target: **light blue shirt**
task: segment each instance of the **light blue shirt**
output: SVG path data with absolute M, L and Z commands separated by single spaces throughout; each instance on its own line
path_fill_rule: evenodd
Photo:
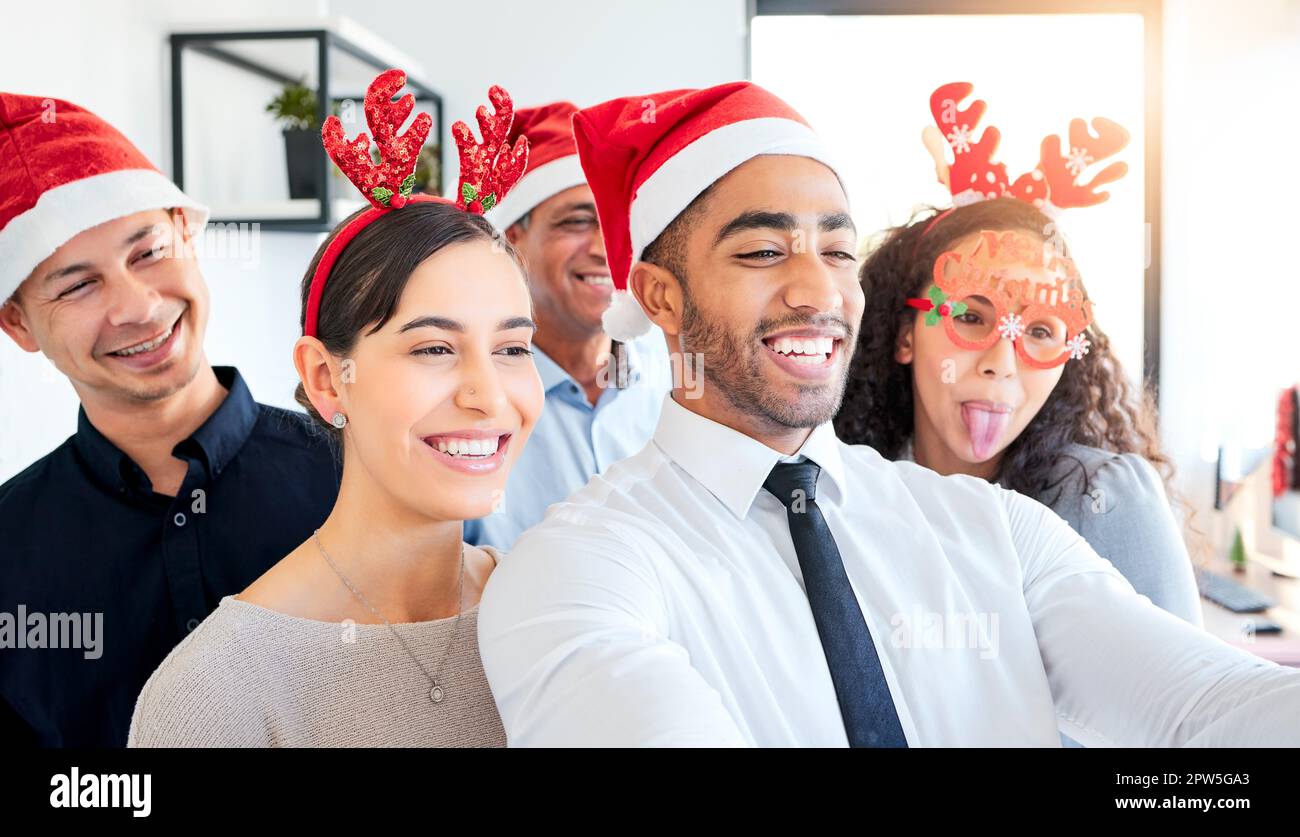
M 656 426 L 665 394 L 672 388 L 671 366 L 662 332 L 656 329 L 627 345 L 628 387 L 620 389 L 611 385 L 603 389 L 595 405 L 590 404 L 581 385 L 535 345 L 534 360 L 546 394 L 542 413 L 507 481 L 504 497 L 497 511 L 483 518 L 464 521 L 465 542 L 476 545 L 489 544 L 507 552 L 519 535 L 543 519 L 547 506 L 564 500 L 611 464 L 640 451 L 650 439 Z

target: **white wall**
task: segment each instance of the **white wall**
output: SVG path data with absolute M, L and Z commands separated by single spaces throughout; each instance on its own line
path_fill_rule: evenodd
M 1300 171 L 1294 163 L 1300 132 L 1300 111 L 1296 107 L 1296 84 L 1300 77 L 1300 3 L 1295 0 L 1252 0 L 1248 4 L 1200 0 L 1165 0 L 1164 193 L 1162 335 L 1162 404 L 1164 439 L 1181 469 L 1179 484 L 1202 509 L 1213 507 L 1214 453 L 1222 441 L 1251 448 L 1271 444 L 1277 391 L 1300 380 L 1300 339 L 1295 306 L 1300 297 L 1300 256 L 1295 230 L 1300 194 Z
M 279 18 L 326 14 L 347 16 L 423 64 L 430 84 L 443 95 L 446 112 L 443 149 L 452 149 L 450 123 L 460 117 L 474 125 L 472 114 L 493 82 L 506 86 L 521 106 L 564 98 L 584 105 L 635 92 L 707 85 L 744 77 L 745 65 L 745 0 L 658 0 L 654 4 L 617 0 L 567 0 L 562 4 L 501 0 L 488 4 L 395 0 L 343 0 L 339 2 L 226 0 L 219 4 L 163 2 L 159 0 L 48 0 L 37 5 L 6 2 L 0 12 L 7 37 L 0 59 L 0 90 L 64 98 L 89 108 L 119 128 L 166 172 L 170 165 L 166 35 L 187 28 L 185 21 L 226 21 L 232 26 Z M 259 401 L 291 406 L 295 378 L 289 351 L 298 333 L 298 285 L 321 236 L 311 234 L 263 233 L 251 270 L 245 256 L 203 261 L 214 304 L 206 344 L 212 363 L 238 365 Z M 69 384 L 42 357 L 23 354 L 6 338 L 0 338 L 0 483 L 61 442 L 75 430 L 77 400 Z M 445 180 L 455 181 L 454 151 L 444 157 Z

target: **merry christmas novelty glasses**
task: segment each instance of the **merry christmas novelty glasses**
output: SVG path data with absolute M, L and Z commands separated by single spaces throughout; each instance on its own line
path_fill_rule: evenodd
M 925 313 L 924 323 L 928 328 L 941 324 L 952 343 L 962 349 L 984 351 L 1000 339 L 1011 340 L 1020 359 L 1036 369 L 1050 369 L 1087 354 L 1090 344 L 1084 333 L 1092 321 L 1092 306 L 1084 292 L 1072 261 L 1044 242 L 1012 231 L 983 231 L 971 252 L 946 251 L 937 258 L 933 270 L 933 282 L 925 298 L 909 298 L 907 305 Z

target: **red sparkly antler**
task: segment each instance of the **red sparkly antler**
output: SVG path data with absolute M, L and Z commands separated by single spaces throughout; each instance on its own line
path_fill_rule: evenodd
M 1000 132 L 993 126 L 986 127 L 977 142 L 973 136 L 986 109 L 986 102 L 977 99 L 964 109 L 957 106 L 972 93 L 973 85 L 966 82 L 953 82 L 940 87 L 933 92 L 930 99 L 931 110 L 941 138 L 952 149 L 954 161 L 950 166 L 937 155 L 942 150 L 931 128 L 926 128 L 926 143 L 935 159 L 942 180 L 947 171 L 946 182 L 955 198 L 971 190 L 973 199 L 1001 196 L 1006 190 L 1008 182 L 1005 165 L 991 161 L 1000 141 Z
M 494 85 L 489 89 L 488 95 L 496 114 L 489 114 L 485 106 L 479 106 L 476 115 L 483 139 L 482 145 L 476 144 L 471 128 L 461 120 L 452 125 L 452 135 L 459 149 L 460 177 L 457 192 L 457 207 L 481 214 L 499 203 L 522 175 L 527 164 L 529 146 L 526 136 L 520 136 L 512 150 L 508 138 L 514 115 L 512 99 L 502 87 Z
M 1118 153 L 1129 141 L 1129 132 L 1113 121 L 1099 117 L 1092 120 L 1096 136 L 1091 135 L 1085 120 L 1077 118 L 1072 120 L 1069 129 L 1069 155 L 1062 157 L 1060 150 L 1060 138 L 1054 135 L 1044 138 L 1041 148 L 1040 168 L 1048 182 L 1051 203 L 1059 209 L 1096 205 L 1108 199 L 1109 193 L 1096 191 L 1103 185 L 1116 181 L 1127 173 L 1127 164 L 1123 162 L 1112 163 L 1093 177 L 1087 184 L 1080 183 L 1083 170 L 1094 163 Z
M 394 103 L 393 96 L 406 84 L 406 74 L 398 69 L 390 69 L 381 74 L 370 84 L 365 96 L 364 111 L 382 160 L 376 165 L 371 157 L 369 136 L 363 131 L 352 141 L 346 140 L 342 124 L 336 115 L 328 117 L 322 127 L 322 140 L 329 156 L 375 208 L 397 208 L 404 206 L 414 187 L 414 174 L 420 151 L 432 127 L 432 120 L 428 113 L 420 113 L 405 132 L 399 135 L 397 131 L 412 111 L 416 99 L 409 93 Z

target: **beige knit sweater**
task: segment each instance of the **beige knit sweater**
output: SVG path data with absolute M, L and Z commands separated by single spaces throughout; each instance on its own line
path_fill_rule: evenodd
M 464 612 L 442 668 L 443 701 L 435 705 L 430 698 L 430 681 L 385 625 L 332 623 L 291 616 L 229 597 L 172 651 L 148 680 L 136 702 L 127 747 L 289 747 L 412 746 L 489 747 L 506 745 L 505 734 L 478 655 L 476 606 Z M 429 671 L 434 671 L 453 633 L 457 617 L 393 625 Z M 501 554 L 484 546 L 499 563 Z

